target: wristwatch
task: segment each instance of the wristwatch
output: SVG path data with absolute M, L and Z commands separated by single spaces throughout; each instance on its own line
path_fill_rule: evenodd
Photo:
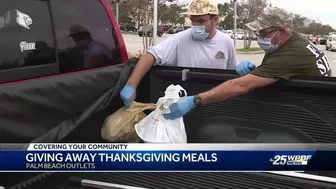
M 202 105 L 201 100 L 201 99 L 200 95 L 195 95 L 193 99 L 193 100 L 195 107 L 200 107 Z

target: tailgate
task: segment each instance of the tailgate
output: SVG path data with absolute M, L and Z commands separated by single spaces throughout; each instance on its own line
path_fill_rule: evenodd
M 336 184 L 335 183 L 305 179 L 267 173 L 225 173 L 215 172 L 211 173 L 199 172 L 188 172 L 184 173 L 180 172 L 152 172 L 148 173 L 142 172 L 132 172 L 128 173 L 45 173 L 18 185 L 11 187 L 11 189 L 71 189 L 80 188 L 77 186 L 72 186 L 68 180 L 71 176 L 81 177 L 79 178 L 101 181 L 129 186 L 140 187 L 154 189 L 224 189 L 252 189 L 299 189 L 331 189 L 336 188 Z M 90 189 L 85 187 L 79 187 L 83 189 Z

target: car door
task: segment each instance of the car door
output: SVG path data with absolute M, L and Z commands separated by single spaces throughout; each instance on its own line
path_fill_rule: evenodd
M 333 37 L 328 37 L 327 42 L 326 41 L 327 48 L 331 48 L 332 38 Z

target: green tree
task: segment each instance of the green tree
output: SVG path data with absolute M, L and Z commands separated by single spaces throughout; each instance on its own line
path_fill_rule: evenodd
M 234 20 L 234 16 L 233 5 L 234 4 L 230 3 L 225 2 L 224 4 L 218 4 L 218 7 L 220 16 L 226 17 L 225 18 L 224 20 L 219 22 L 219 26 L 224 28 L 225 29 L 233 29 Z

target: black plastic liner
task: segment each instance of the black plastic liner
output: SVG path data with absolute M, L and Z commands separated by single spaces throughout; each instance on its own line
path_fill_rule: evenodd
M 91 130 L 95 127 L 101 127 L 103 121 L 106 116 L 121 107 L 119 93 L 122 88 L 125 84 L 138 59 L 130 59 L 127 63 L 103 68 L 59 76 L 55 76 L 27 81 L 6 84 L 0 87 L 0 143 L 7 143 L 54 142 L 72 142 L 66 139 L 69 135 L 77 130 L 81 130 L 81 135 L 87 137 L 82 138 L 81 142 L 89 142 L 87 138 L 91 136 L 89 132 L 85 133 L 86 130 Z
M 12 189 L 90 189 L 86 187 L 75 185 L 69 181 L 70 176 L 74 176 L 86 179 L 130 186 L 141 187 L 151 189 L 224 189 L 288 189 L 332 189 L 336 188 L 335 184 L 304 179 L 284 176 L 274 174 L 264 173 L 201 173 L 189 172 L 185 173 L 177 172 L 153 172 L 149 173 L 141 172 L 136 172 L 132 173 L 48 173 L 42 174 L 24 183 L 9 188 Z

